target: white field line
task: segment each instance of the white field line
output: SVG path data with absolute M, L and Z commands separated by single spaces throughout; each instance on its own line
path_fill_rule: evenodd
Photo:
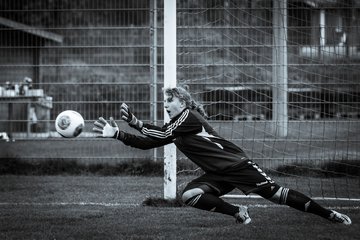
M 311 199 L 318 200 L 323 200 L 330 201 L 328 200 L 335 201 L 359 201 L 360 203 L 360 199 L 356 198 L 344 198 L 326 197 L 311 197 Z M 242 199 L 262 199 L 262 197 L 257 195 L 232 195 L 228 194 L 230 195 L 224 195 L 223 198 L 227 198 Z
M 114 207 L 136 207 L 141 206 L 141 204 L 129 203 L 116 203 L 96 202 L 0 202 L 0 206 L 68 206 L 72 205 L 79 206 L 95 206 Z
M 0 206 L 51 206 L 92 206 L 113 207 L 138 207 L 142 206 L 142 204 L 130 203 L 116 203 L 94 202 L 47 202 L 49 203 L 43 202 L 44 203 L 38 202 L 0 202 Z M 246 204 L 246 206 L 253 208 L 286 208 L 289 206 L 284 205 L 268 204 Z M 333 209 L 360 209 L 360 205 L 358 206 L 332 206 Z M 238 205 L 240 204 L 236 204 L 234 205 Z
M 252 208 L 289 208 L 289 206 L 283 205 L 269 204 L 271 205 L 263 204 L 250 204 L 245 206 Z M 351 210 L 359 210 L 360 208 L 360 206 L 331 206 L 331 209 Z

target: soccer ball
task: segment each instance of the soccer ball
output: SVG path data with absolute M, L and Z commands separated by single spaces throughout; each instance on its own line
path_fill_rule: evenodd
M 73 138 L 79 136 L 82 131 L 85 125 L 83 117 L 78 112 L 71 110 L 67 110 L 62 112 L 57 116 L 57 117 L 55 121 L 55 126 L 56 130 L 62 137 L 69 138 Z

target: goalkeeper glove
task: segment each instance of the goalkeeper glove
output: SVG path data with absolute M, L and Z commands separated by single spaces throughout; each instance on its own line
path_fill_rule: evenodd
M 130 108 L 126 105 L 128 104 L 122 103 L 121 108 L 120 110 L 122 119 L 129 123 L 129 125 L 139 130 L 143 127 L 143 122 L 139 120 L 134 116 L 130 110 Z
M 118 138 L 119 132 L 119 128 L 118 126 L 112 117 L 110 117 L 110 124 L 102 117 L 101 117 L 96 121 L 94 122 L 94 126 L 93 131 L 101 134 L 100 137 L 107 138 Z

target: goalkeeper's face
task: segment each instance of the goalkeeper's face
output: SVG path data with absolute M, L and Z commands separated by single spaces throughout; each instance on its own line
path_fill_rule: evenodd
M 181 113 L 186 107 L 186 105 L 184 101 L 175 96 L 171 95 L 166 95 L 165 98 L 164 103 L 164 107 L 170 118 L 171 119 L 175 117 Z

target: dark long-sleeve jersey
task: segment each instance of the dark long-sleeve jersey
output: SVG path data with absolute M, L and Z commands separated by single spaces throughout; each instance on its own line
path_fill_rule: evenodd
M 138 130 L 144 135 L 136 135 L 125 133 L 120 134 L 119 140 L 123 141 L 125 144 L 137 148 L 144 149 L 148 149 L 162 146 L 173 142 L 181 152 L 206 172 L 216 172 L 223 171 L 234 166 L 244 163 L 247 158 L 245 154 L 241 148 L 219 136 L 219 135 L 197 111 L 188 109 L 184 109 L 178 116 L 174 118 L 168 123 L 161 127 L 149 124 L 144 124 L 142 128 Z

